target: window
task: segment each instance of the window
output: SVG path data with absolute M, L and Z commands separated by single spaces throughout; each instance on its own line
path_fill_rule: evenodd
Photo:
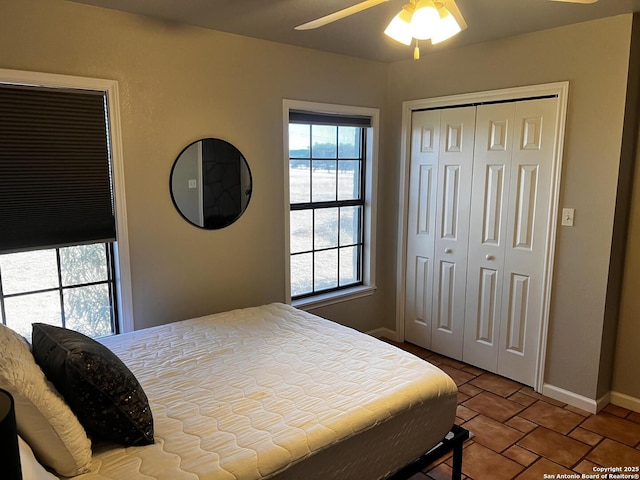
M 131 330 L 131 298 L 123 196 L 121 191 L 122 171 L 117 101 L 117 84 L 111 81 L 6 70 L 0 70 L 0 227 L 3 234 L 0 239 L 0 320 L 27 338 L 31 336 L 31 322 L 43 322 L 74 329 L 91 336 L 98 336 Z
M 0 309 L 3 323 L 27 338 L 31 337 L 31 323 L 46 323 L 73 329 L 93 337 L 116 333 L 118 325 L 115 321 L 117 314 L 116 292 L 114 279 L 113 242 L 92 244 L 6 254 L 0 255 Z
M 287 172 L 289 192 L 288 206 L 290 297 L 298 305 L 321 302 L 326 303 L 371 293 L 374 286 L 373 275 L 373 223 L 375 160 L 375 125 L 377 121 L 377 110 L 320 105 L 301 102 L 285 102 L 287 151 Z

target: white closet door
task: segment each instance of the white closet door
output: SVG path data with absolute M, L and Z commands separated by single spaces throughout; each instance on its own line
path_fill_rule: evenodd
M 501 313 L 502 309 L 503 276 L 507 222 L 513 136 L 516 103 L 503 103 L 478 106 L 477 111 L 475 149 L 472 194 L 472 210 L 470 222 L 465 327 L 463 361 L 493 372 L 497 372 Z
M 410 159 L 408 216 L 407 233 L 406 282 L 405 299 L 405 337 L 407 341 L 426 348 L 431 348 L 431 313 L 433 293 L 433 282 L 436 197 L 436 186 L 440 137 L 440 126 L 441 110 L 412 112 L 412 126 Z
M 547 253 L 546 248 L 550 219 L 551 184 L 555 143 L 557 116 L 557 98 L 516 102 L 508 208 L 508 217 L 504 265 L 503 294 L 501 310 L 500 348 L 498 354 L 498 373 L 505 376 L 529 385 L 534 384 L 541 337 L 543 288 L 549 279 L 545 278 Z
M 470 206 L 473 169 L 476 107 L 470 106 L 442 110 L 440 128 L 440 144 L 438 160 L 438 166 L 435 237 L 434 242 L 434 269 L 431 350 L 456 359 L 462 359 L 465 318 L 465 300 Z
M 555 216 L 551 206 L 555 197 L 555 162 L 557 158 L 559 97 L 528 99 L 464 107 L 453 107 L 412 113 L 405 299 L 405 340 L 532 386 L 536 385 L 543 321 L 545 293 L 551 280 L 550 247 L 552 243 L 551 223 Z

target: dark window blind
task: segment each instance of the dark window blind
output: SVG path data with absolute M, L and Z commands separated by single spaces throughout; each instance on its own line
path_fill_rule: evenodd
M 108 147 L 104 92 L 47 88 L 0 84 L 0 253 L 115 240 L 116 236 L 111 176 Z
M 297 123 L 319 125 L 327 125 L 359 127 L 366 128 L 371 126 L 371 118 L 366 116 L 348 115 L 333 114 L 310 112 L 304 111 L 290 110 L 289 115 L 289 123 Z

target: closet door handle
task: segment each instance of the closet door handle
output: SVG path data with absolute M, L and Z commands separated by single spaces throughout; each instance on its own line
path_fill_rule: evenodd
M 445 254 L 450 254 L 452 253 L 452 249 L 450 248 L 445 248 L 444 251 Z
M 486 260 L 490 261 L 494 260 L 494 256 L 490 255 L 486 255 Z

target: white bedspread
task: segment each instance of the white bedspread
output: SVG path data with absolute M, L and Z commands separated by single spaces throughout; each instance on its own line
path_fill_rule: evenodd
M 420 425 L 429 448 L 449 430 L 455 418 L 456 386 L 441 370 L 414 356 L 369 336 L 283 304 L 272 305 L 231 311 L 107 338 L 100 340 L 124 361 L 138 378 L 149 398 L 154 417 L 156 442 L 153 446 L 124 448 L 111 445 L 96 445 L 91 473 L 79 476 L 77 480 L 198 479 L 203 480 L 279 478 L 280 472 L 334 445 L 395 417 L 409 418 L 406 413 L 423 406 L 421 421 L 428 417 L 432 425 Z

